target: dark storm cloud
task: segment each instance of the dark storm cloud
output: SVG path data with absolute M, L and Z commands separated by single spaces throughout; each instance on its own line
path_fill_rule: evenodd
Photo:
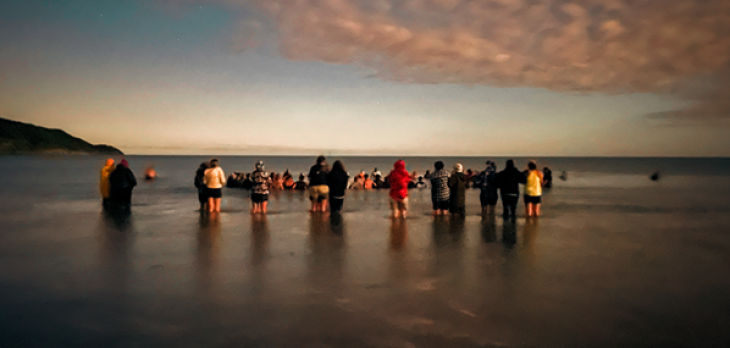
M 702 120 L 728 117 L 730 92 L 727 75 L 730 63 L 730 1 L 720 0 L 427 0 L 254 0 L 247 1 L 211 0 L 244 12 L 255 10 L 268 14 L 279 37 L 280 50 L 285 57 L 295 60 L 312 60 L 343 64 L 357 63 L 374 69 L 379 78 L 410 83 L 448 83 L 538 87 L 561 91 L 616 93 L 678 93 L 699 103 L 685 110 L 662 115 L 667 118 L 697 117 Z M 701 76 L 709 92 L 701 96 L 687 94 L 685 82 Z M 165 0 L 166 3 L 191 3 L 186 0 Z

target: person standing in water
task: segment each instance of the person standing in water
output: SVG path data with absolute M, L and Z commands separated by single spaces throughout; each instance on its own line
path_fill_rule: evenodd
M 253 185 L 251 194 L 252 208 L 251 213 L 254 214 L 260 213 L 266 215 L 268 202 L 269 188 L 272 181 L 270 174 L 264 170 L 264 161 L 257 161 L 255 165 L 255 170 L 252 174 Z
M 207 195 L 206 188 L 204 181 L 205 172 L 209 167 L 208 162 L 202 162 L 196 172 L 194 181 L 194 185 L 198 191 L 198 196 L 200 207 L 199 211 L 205 211 L 207 207 L 207 203 L 208 199 Z
M 387 177 L 390 185 L 389 195 L 391 199 L 390 203 L 394 218 L 402 217 L 405 218 L 407 214 L 408 200 L 408 185 L 412 180 L 411 176 L 405 168 L 406 166 L 404 160 L 399 160 L 394 163 L 394 168 Z
M 480 201 L 482 209 L 482 215 L 494 215 L 495 211 L 495 207 L 498 199 L 498 194 L 495 180 L 497 167 L 495 163 L 491 160 L 486 162 L 487 167 L 480 175 L 479 181 L 480 195 Z
M 204 183 L 207 189 L 208 203 L 208 212 L 220 212 L 220 205 L 222 197 L 222 188 L 226 182 L 226 178 L 223 170 L 218 164 L 218 159 L 214 158 L 209 163 L 209 168 L 204 171 Z
M 99 186 L 102 199 L 102 205 L 103 209 L 108 209 L 111 207 L 110 196 L 110 186 L 109 177 L 111 173 L 115 170 L 114 160 L 110 158 L 106 160 L 105 166 L 101 169 Z
M 327 164 L 324 156 L 319 156 L 316 161 L 316 164 L 310 168 L 310 171 L 308 176 L 309 180 L 309 192 L 311 204 L 310 212 L 315 212 L 317 211 L 326 212 L 329 189 L 327 185 L 327 173 L 329 172 L 329 168 Z
M 131 208 L 131 202 L 132 190 L 137 184 L 136 178 L 135 178 L 133 173 L 130 169 L 126 159 L 122 159 L 119 165 L 109 174 L 110 192 L 110 197 L 113 204 L 125 210 L 129 211 Z
M 516 168 L 512 159 L 507 160 L 505 169 L 497 174 L 495 178 L 497 186 L 499 189 L 503 205 L 503 215 L 505 218 L 509 216 L 514 218 L 516 215 L 516 209 L 519 198 L 519 184 L 527 182 L 526 181 L 525 175 L 518 170 Z
M 449 202 L 450 192 L 448 184 L 450 175 L 448 171 L 444 169 L 444 165 L 442 161 L 437 161 L 434 165 L 435 171 L 429 174 L 429 178 L 431 182 L 431 194 L 433 206 L 433 215 L 448 215 L 449 207 Z
M 331 212 L 339 213 L 342 209 L 345 195 L 345 191 L 348 185 L 349 176 L 344 166 L 340 160 L 334 161 L 334 163 L 331 171 L 327 174 L 326 182 L 329 188 L 329 194 L 330 208 Z
M 542 185 L 544 184 L 543 173 L 537 170 L 537 164 L 533 161 L 528 162 L 528 171 L 526 179 L 524 196 L 526 216 L 529 217 L 535 217 L 540 215 L 540 210 L 542 190 Z
M 454 167 L 454 171 L 450 177 L 448 182 L 450 193 L 451 213 L 455 215 L 465 216 L 465 193 L 467 182 L 464 172 L 464 168 L 462 164 L 458 163 Z

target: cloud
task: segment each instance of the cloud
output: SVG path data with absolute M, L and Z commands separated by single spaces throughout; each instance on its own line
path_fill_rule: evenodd
M 730 2 L 724 0 L 374 0 L 211 0 L 215 3 L 242 12 L 259 11 L 268 15 L 279 38 L 280 52 L 291 60 L 321 61 L 339 64 L 360 64 L 373 69 L 379 78 L 408 83 L 446 83 L 536 87 L 559 91 L 614 93 L 679 93 L 686 89 L 686 81 L 697 76 L 727 75 L 730 66 Z M 699 105 L 677 113 L 674 117 L 724 118 L 729 116 L 727 105 L 716 97 L 698 96 Z M 708 83 L 716 87 L 710 94 L 730 99 L 730 90 L 725 79 Z

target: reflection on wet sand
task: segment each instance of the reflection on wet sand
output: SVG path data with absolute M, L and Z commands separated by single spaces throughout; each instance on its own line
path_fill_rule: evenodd
M 444 277 L 448 279 L 461 279 L 463 274 L 463 246 L 465 231 L 465 218 L 462 216 L 435 216 L 432 224 L 433 232 L 433 243 L 436 248 L 428 275 L 439 278 Z
M 494 216 L 485 215 L 487 216 L 482 216 L 481 225 L 481 233 L 482 239 L 484 243 L 493 243 L 497 240 L 497 236 L 496 220 Z
M 106 310 L 113 312 L 120 318 L 130 312 L 129 297 L 129 284 L 132 277 L 132 270 L 131 251 L 134 239 L 134 228 L 132 219 L 129 211 L 120 210 L 118 211 L 102 211 L 100 229 L 102 240 L 99 254 L 100 260 L 99 264 L 103 288 L 112 297 L 105 297 Z
M 332 221 L 328 218 L 327 214 L 314 214 L 310 217 L 308 247 L 309 250 L 307 258 L 308 272 L 307 279 L 309 283 L 309 288 L 317 292 L 329 292 L 334 291 L 338 293 L 342 286 L 342 282 L 344 275 L 344 271 L 345 245 L 343 236 L 344 232 L 344 221 L 340 220 Z M 332 228 L 334 223 L 337 227 L 334 231 Z
M 110 281 L 118 286 L 125 282 L 130 265 L 129 255 L 134 233 L 132 225 L 131 212 L 120 209 L 119 211 L 102 211 L 101 225 L 102 243 L 100 252 L 101 264 L 109 267 L 113 272 L 105 273 L 109 278 Z
M 407 223 L 405 219 L 394 218 L 396 219 L 392 219 L 390 230 L 390 244 L 391 250 L 398 251 L 402 251 L 405 247 L 408 235 Z
M 215 264 L 217 263 L 219 252 L 219 242 L 221 229 L 220 214 L 216 213 L 209 214 L 201 211 L 199 218 L 199 226 L 197 234 L 197 244 L 195 265 L 195 269 L 197 277 L 197 289 L 199 294 L 206 294 L 210 292 L 212 287 L 212 279 L 214 279 Z
M 267 246 L 270 238 L 270 234 L 267 216 L 262 214 L 256 214 L 251 217 L 251 234 L 250 232 L 252 250 L 251 263 L 253 265 L 260 265 L 268 259 Z
M 502 228 L 502 241 L 506 248 L 512 249 L 516 243 L 517 239 L 516 220 L 513 218 L 508 218 L 504 220 Z

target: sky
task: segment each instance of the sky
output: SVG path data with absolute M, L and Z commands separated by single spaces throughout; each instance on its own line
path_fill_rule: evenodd
M 168 0 L 4 1 L 0 5 L 0 117 L 63 130 L 92 143 L 113 145 L 128 154 L 283 155 L 343 154 L 347 155 L 594 156 L 730 156 L 730 2 L 718 0 L 304 0 Z

